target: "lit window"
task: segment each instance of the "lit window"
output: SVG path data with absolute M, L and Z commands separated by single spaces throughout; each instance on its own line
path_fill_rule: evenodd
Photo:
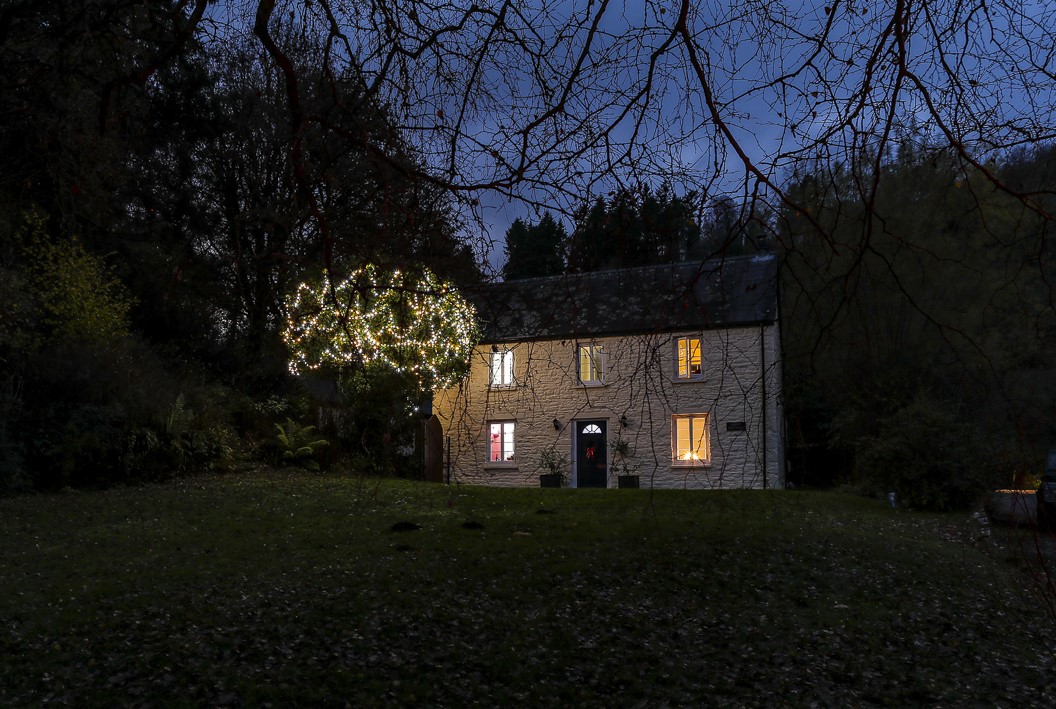
M 595 343 L 578 345 L 578 359 L 579 381 L 584 384 L 603 384 L 604 352 L 602 345 Z
M 677 358 L 677 379 L 683 379 L 702 378 L 702 367 L 701 342 L 699 338 L 684 337 L 677 340 L 676 354 Z
M 490 379 L 489 385 L 494 388 L 501 387 L 512 387 L 514 382 L 513 373 L 513 350 L 502 350 L 500 351 L 492 351 L 491 356 Z
M 673 439 L 673 463 L 683 465 L 700 465 L 709 463 L 709 454 L 707 420 L 707 416 L 703 414 L 677 415 L 672 417 Z
M 488 463 L 514 463 L 514 442 L 515 422 L 511 421 L 489 422 L 488 447 Z

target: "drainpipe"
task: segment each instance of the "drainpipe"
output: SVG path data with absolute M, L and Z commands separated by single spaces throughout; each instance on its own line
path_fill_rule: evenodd
M 446 482 L 449 486 L 451 482 L 451 435 L 446 435 Z
M 762 388 L 762 439 L 763 488 L 768 490 L 768 469 L 767 458 L 768 436 L 768 428 L 766 402 L 767 396 L 766 378 L 767 376 L 766 368 L 765 337 L 765 324 L 760 324 L 760 352 Z

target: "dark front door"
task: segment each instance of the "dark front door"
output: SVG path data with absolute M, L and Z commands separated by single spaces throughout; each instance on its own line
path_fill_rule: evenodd
M 577 487 L 607 487 L 607 459 L 606 430 L 607 422 L 602 419 L 592 421 L 578 421 L 576 429 L 576 439 Z

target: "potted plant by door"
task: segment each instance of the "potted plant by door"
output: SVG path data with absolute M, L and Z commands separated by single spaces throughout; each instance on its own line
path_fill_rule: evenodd
M 540 457 L 539 469 L 542 471 L 539 477 L 541 487 L 562 487 L 565 481 L 569 464 L 569 460 L 567 456 L 557 451 L 556 446 L 550 446 L 543 451 Z
M 610 467 L 612 474 L 616 476 L 618 488 L 640 488 L 640 477 L 637 471 L 637 466 L 629 464 L 627 460 L 631 453 L 629 441 L 625 440 L 621 436 L 610 442 L 610 446 L 612 457 L 612 463 Z

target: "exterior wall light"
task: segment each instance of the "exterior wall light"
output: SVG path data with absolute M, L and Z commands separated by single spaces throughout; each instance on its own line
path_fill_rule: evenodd
M 554 418 L 552 422 L 554 427 L 555 431 L 560 431 L 562 428 L 562 424 L 560 420 L 556 418 Z

